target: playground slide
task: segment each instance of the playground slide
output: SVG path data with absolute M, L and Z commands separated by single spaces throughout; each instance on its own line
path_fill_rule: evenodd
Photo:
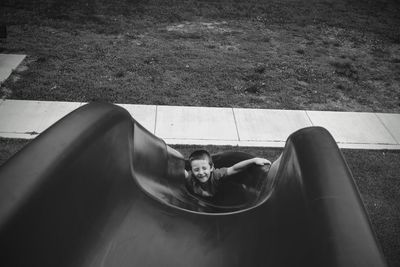
M 387 266 L 378 245 L 351 174 L 334 140 L 325 129 L 317 127 L 306 128 L 293 133 L 288 139 L 282 155 L 272 165 L 269 171 L 256 167 L 239 176 L 232 178 L 213 199 L 203 199 L 190 193 L 185 186 L 184 173 L 185 161 L 180 154 L 143 128 L 124 109 L 110 104 L 92 103 L 72 112 L 43 133 L 0 168 L 0 266 L 230 266 L 317 266 L 348 267 Z M 214 155 L 215 166 L 227 166 L 252 156 L 244 153 L 234 152 Z

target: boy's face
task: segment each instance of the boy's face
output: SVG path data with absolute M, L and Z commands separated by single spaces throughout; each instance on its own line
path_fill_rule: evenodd
M 211 172 L 213 169 L 210 165 L 209 161 L 206 159 L 196 159 L 198 160 L 193 160 L 191 163 L 191 167 L 193 175 L 201 182 L 203 183 L 208 181 L 209 177 L 210 179 Z

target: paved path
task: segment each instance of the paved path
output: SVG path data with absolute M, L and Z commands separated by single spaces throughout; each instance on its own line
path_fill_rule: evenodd
M 329 130 L 341 148 L 370 149 L 400 149 L 400 114 L 369 113 L 339 112 L 274 110 L 262 109 L 224 108 L 175 106 L 138 105 L 122 104 L 121 106 L 128 110 L 133 117 L 151 132 L 162 138 L 169 144 L 223 145 L 244 146 L 283 147 L 288 136 L 293 132 L 301 128 L 311 126 L 322 126 Z M 0 100 L 0 137 L 15 138 L 33 138 L 64 116 L 85 103 L 77 102 L 57 102 L 14 100 Z M 26 55 L 9 55 L 0 54 L 0 83 L 7 79 L 13 70 L 17 68 Z
M 225 145 L 242 146 L 283 147 L 288 136 L 293 132 L 301 128 L 311 126 L 322 126 L 329 130 L 341 148 L 372 149 L 400 149 L 400 114 L 347 112 L 336 112 L 318 111 L 227 108 L 175 106 L 118 104 L 128 110 L 136 120 L 151 132 L 165 140 L 169 144 Z M 64 116 L 85 103 L 14 100 L 0 100 L 0 136 L 11 138 L 33 138 Z
M 0 84 L 4 81 L 9 77 L 13 70 L 15 70 L 18 66 L 24 59 L 26 55 L 8 54 L 0 54 Z

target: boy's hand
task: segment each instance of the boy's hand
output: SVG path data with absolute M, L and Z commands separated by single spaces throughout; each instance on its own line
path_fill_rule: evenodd
M 264 165 L 271 165 L 271 162 L 269 160 L 262 158 L 254 158 L 254 164 L 263 166 Z

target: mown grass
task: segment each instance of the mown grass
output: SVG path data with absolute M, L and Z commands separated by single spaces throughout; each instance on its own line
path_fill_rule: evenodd
M 302 0 L 268 1 L 256 0 L 244 1 L 144 0 L 140 1 L 118 0 L 114 1 L 96 0 L 85 1 L 47 0 L 7 0 L 0 3 L 2 20 L 8 25 L 8 38 L 0 47 L 3 53 L 22 53 L 28 55 L 25 65 L 15 71 L 11 78 L 2 85 L 1 93 L 3 98 L 70 101 L 103 101 L 123 103 L 264 108 L 331 110 L 400 112 L 400 102 L 398 91 L 400 87 L 400 13 L 399 4 L 394 0 L 365 1 L 347 0 Z
M 374 230 L 387 260 L 391 267 L 400 266 L 400 257 L 398 252 L 400 249 L 400 194 L 400 180 L 399 176 L 400 170 L 400 153 L 397 151 L 370 151 L 342 150 L 359 190 Z M 282 149 L 239 147 L 219 146 L 200 147 L 209 150 L 212 154 L 225 151 L 241 151 L 249 153 L 253 155 L 267 158 L 271 160 L 276 160 L 282 151 Z M 31 141 L 28 140 L 8 139 L 0 138 L 0 167 L 8 159 Z M 194 150 L 200 148 L 196 146 L 174 145 L 173 147 L 179 151 L 186 157 Z

